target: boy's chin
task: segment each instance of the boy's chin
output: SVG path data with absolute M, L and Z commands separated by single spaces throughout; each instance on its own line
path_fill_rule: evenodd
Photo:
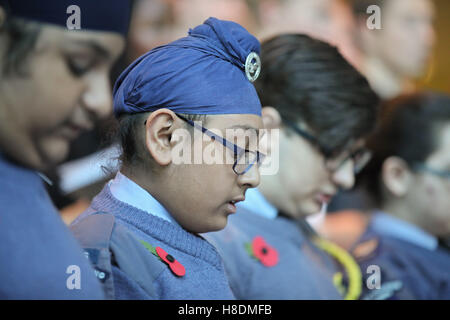
M 189 231 L 193 233 L 199 234 L 211 232 L 215 232 L 223 230 L 227 225 L 227 219 L 225 216 L 224 219 L 220 219 L 220 221 L 215 221 L 203 226 L 189 229 L 185 227 L 182 227 Z
M 316 201 L 312 200 L 308 200 L 307 202 L 304 202 L 299 205 L 298 208 L 295 218 L 299 219 L 308 217 L 316 214 L 320 212 L 322 207 L 320 203 L 319 205 Z
M 52 139 L 52 141 L 49 140 L 45 141 L 45 144 L 41 144 L 39 151 L 42 161 L 42 167 L 49 169 L 53 168 L 64 161 L 68 157 L 69 149 L 70 145 L 68 140 L 63 139 Z

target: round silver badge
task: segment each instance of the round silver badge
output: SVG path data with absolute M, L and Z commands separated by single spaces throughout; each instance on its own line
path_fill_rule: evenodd
M 260 73 L 261 69 L 261 62 L 260 58 L 258 54 L 254 52 L 252 52 L 247 56 L 245 64 L 245 72 L 247 77 L 249 81 L 254 82 L 258 77 Z

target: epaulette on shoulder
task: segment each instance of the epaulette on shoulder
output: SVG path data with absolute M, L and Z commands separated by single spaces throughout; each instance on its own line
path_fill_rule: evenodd
M 115 295 L 112 268 L 113 264 L 133 280 L 152 298 L 157 298 L 154 286 L 154 281 L 165 269 L 164 265 L 155 257 L 149 253 L 136 237 L 124 226 L 115 222 L 115 217 L 111 214 L 101 212 L 97 212 L 86 217 L 80 220 L 75 224 L 70 226 L 71 231 L 80 244 L 84 251 L 86 256 L 90 261 L 108 299 L 114 299 Z

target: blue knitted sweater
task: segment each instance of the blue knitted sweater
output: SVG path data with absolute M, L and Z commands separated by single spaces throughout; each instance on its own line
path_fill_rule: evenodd
M 155 247 L 159 246 L 171 255 L 185 267 L 186 272 L 184 276 L 178 278 L 167 266 L 154 281 L 158 299 L 234 299 L 226 277 L 222 261 L 216 249 L 202 237 L 188 232 L 179 226 L 116 199 L 112 194 L 107 183 L 104 188 L 94 199 L 89 209 L 81 215 L 77 221 L 96 212 L 104 212 L 114 215 L 116 219 L 116 223 L 120 223 L 133 233 L 137 238 L 146 242 Z M 151 299 L 133 279 L 133 275 L 128 275 L 113 265 L 113 274 L 116 299 Z M 149 258 L 153 259 L 152 253 L 149 252 Z
M 104 295 L 88 261 L 84 256 L 80 247 L 60 218 L 45 189 L 42 180 L 36 172 L 16 165 L 0 155 L 0 299 L 103 299 Z M 71 266 L 79 266 L 80 286 L 77 290 L 75 277 L 78 273 Z

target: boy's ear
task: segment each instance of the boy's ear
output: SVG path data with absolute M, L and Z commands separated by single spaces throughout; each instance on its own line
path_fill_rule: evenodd
M 172 160 L 172 149 L 173 145 L 172 134 L 176 129 L 181 127 L 179 123 L 177 125 L 177 120 L 179 120 L 174 112 L 168 109 L 163 108 L 153 112 L 149 115 L 145 123 L 146 128 L 145 139 L 146 148 L 153 158 L 155 162 L 162 166 L 165 166 L 170 164 Z
M 407 193 L 409 189 L 413 179 L 407 163 L 402 159 L 398 157 L 393 156 L 388 158 L 383 162 L 382 169 L 382 177 L 383 183 L 387 189 L 392 194 L 397 197 L 403 197 Z
M 268 157 L 272 156 L 272 147 L 275 147 L 272 143 L 273 140 L 279 149 L 279 139 L 273 136 L 274 131 L 277 131 L 281 126 L 281 117 L 278 111 L 274 108 L 269 106 L 262 107 L 262 120 L 265 132 L 265 133 L 260 142 L 260 146 L 262 147 L 261 151 L 267 155 Z
M 6 18 L 6 14 L 4 9 L 2 9 L 4 8 L 0 6 L 0 27 L 2 27 L 2 25 L 3 25 Z
M 6 15 L 5 11 L 1 5 L 0 7 L 0 27 L 2 26 L 5 21 L 6 17 Z
M 264 129 L 275 129 L 280 128 L 281 124 L 281 117 L 278 111 L 274 108 L 270 106 L 266 106 L 262 108 L 262 119 L 264 127 Z

